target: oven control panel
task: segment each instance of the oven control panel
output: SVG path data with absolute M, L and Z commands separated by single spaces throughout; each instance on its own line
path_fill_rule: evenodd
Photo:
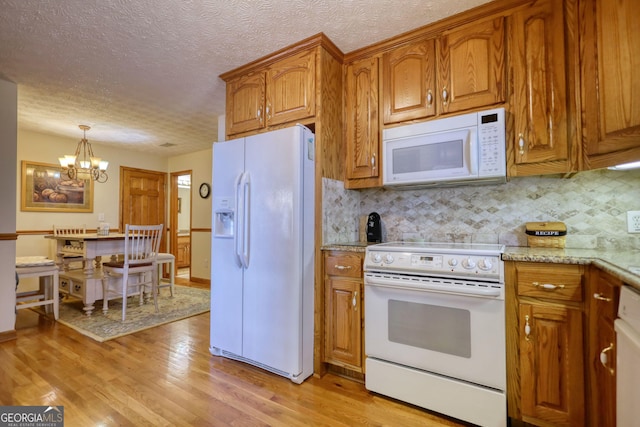
M 488 279 L 503 279 L 504 271 L 503 263 L 499 255 L 487 254 L 454 254 L 420 253 L 373 250 L 368 252 L 365 262 L 365 270 L 388 271 L 401 272 L 407 274 L 433 274 L 470 277 L 484 277 Z

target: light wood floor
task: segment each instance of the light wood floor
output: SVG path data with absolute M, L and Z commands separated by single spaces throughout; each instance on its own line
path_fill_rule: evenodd
M 312 377 L 300 385 L 247 364 L 213 356 L 209 352 L 209 314 L 203 314 L 103 343 L 97 342 L 32 310 L 19 310 L 17 322 L 17 340 L 0 343 L 0 405 L 64 405 L 65 426 L 260 426 L 461 426 L 465 425 L 429 412 L 367 391 L 362 384 L 330 374 L 320 378 Z

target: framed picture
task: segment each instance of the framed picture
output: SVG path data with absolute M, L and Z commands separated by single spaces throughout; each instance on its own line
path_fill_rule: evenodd
M 93 179 L 71 179 L 63 173 L 59 165 L 26 161 L 22 161 L 21 196 L 21 211 L 63 212 L 93 212 Z

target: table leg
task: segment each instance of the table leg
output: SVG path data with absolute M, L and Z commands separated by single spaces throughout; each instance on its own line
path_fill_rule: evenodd
M 96 257 L 93 259 L 87 259 L 85 263 L 85 267 L 83 271 L 84 271 L 85 276 L 93 276 L 94 272 L 94 262 L 96 266 L 97 269 L 100 263 L 100 257 Z

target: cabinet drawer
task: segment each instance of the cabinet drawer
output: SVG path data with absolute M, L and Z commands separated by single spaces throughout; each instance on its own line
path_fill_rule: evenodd
M 547 265 L 543 268 L 538 263 L 524 264 L 519 263 L 516 267 L 517 275 L 517 292 L 519 296 L 553 299 L 564 301 L 572 301 L 579 302 L 583 301 L 583 268 L 579 265 L 569 265 L 555 264 L 551 267 Z
M 70 288 L 69 290 L 72 295 L 79 297 L 84 297 L 84 289 L 85 283 L 82 281 L 77 281 L 73 280 L 75 281 L 70 281 Z
M 59 277 L 59 291 L 67 293 L 70 293 L 71 285 L 72 287 L 72 282 L 70 279 L 63 277 Z
M 338 255 L 328 255 L 325 259 L 325 270 L 327 275 L 341 276 L 358 278 L 362 278 L 362 257 L 357 254 L 342 254 Z

